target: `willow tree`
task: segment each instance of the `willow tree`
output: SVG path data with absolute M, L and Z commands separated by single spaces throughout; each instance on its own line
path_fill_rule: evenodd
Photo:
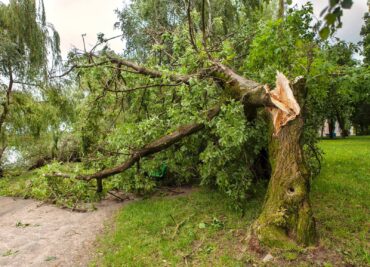
M 263 149 L 267 149 L 271 168 L 271 176 L 264 206 L 261 214 L 251 229 L 251 236 L 271 245 L 292 242 L 308 245 L 315 242 L 315 225 L 309 199 L 310 172 L 304 147 L 307 142 L 304 131 L 310 108 L 307 98 L 310 82 L 300 74 L 310 77 L 312 69 L 316 71 L 315 52 L 318 48 L 311 26 L 312 6 L 307 6 L 303 10 L 287 11 L 287 17 L 274 20 L 260 20 L 265 17 L 260 5 L 252 12 L 246 1 L 189 1 L 170 27 L 155 18 L 167 19 L 177 13 L 162 16 L 148 12 L 157 1 L 133 1 L 130 8 L 125 11 L 121 22 L 125 37 L 129 38 L 127 58 L 117 55 L 106 48 L 98 52 L 92 51 L 71 57 L 72 68 L 64 74 L 76 72 L 83 95 L 81 102 L 84 106 L 79 126 L 84 141 L 94 148 L 86 150 L 100 156 L 100 163 L 93 165 L 98 169 L 96 173 L 72 176 L 84 181 L 96 180 L 100 189 L 103 179 L 110 177 L 136 182 L 151 183 L 145 176 L 151 161 L 177 161 L 172 170 L 181 169 L 185 164 L 186 174 L 195 169 L 203 184 L 211 183 L 232 196 L 245 194 L 244 188 L 248 187 L 256 164 Z M 222 5 L 229 3 L 229 9 L 236 13 L 234 17 L 225 14 Z M 136 20 L 142 28 L 140 32 L 130 31 L 129 27 L 135 27 Z M 57 172 L 49 175 L 68 178 L 72 175 Z M 224 24 L 234 20 L 234 25 L 225 31 Z M 126 17 L 134 17 L 135 21 L 128 21 Z M 178 1 L 179 5 L 184 5 L 184 1 Z
M 13 104 L 17 105 L 17 101 L 13 101 L 13 95 L 23 91 L 34 92 L 36 87 L 41 83 L 46 81 L 48 65 L 48 52 L 51 52 L 52 60 L 49 65 L 56 64 L 59 60 L 59 37 L 52 25 L 46 23 L 43 1 L 39 1 L 39 5 L 37 8 L 35 0 L 10 0 L 8 5 L 0 3 L 0 67 L 1 89 L 0 137 L 1 139 L 0 160 L 7 146 L 7 140 L 8 130 L 13 128 L 9 119 Z

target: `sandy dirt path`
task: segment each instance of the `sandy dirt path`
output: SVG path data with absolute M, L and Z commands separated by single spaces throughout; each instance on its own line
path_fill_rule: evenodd
M 104 225 L 115 213 L 124 204 L 111 200 L 106 200 L 97 205 L 97 210 L 92 212 L 82 213 L 73 212 L 61 209 L 51 205 L 40 205 L 40 202 L 32 200 L 16 199 L 4 197 L 0 197 L 0 266 L 28 267 L 29 266 L 66 266 L 70 267 L 77 266 L 87 266 L 93 252 L 93 245 L 97 235 L 104 229 Z

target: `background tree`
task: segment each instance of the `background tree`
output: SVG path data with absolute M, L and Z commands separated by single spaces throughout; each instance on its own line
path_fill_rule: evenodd
M 28 107 L 31 114 L 34 110 L 28 104 L 24 107 L 20 106 L 13 106 L 40 98 L 43 92 L 36 89 L 42 82 L 46 81 L 48 64 L 48 51 L 52 52 L 52 65 L 56 64 L 60 59 L 59 54 L 59 37 L 52 25 L 46 23 L 43 3 L 41 0 L 39 10 L 35 1 L 21 0 L 11 0 L 8 5 L 0 3 L 0 62 L 1 96 L 0 131 L 1 148 L 0 159 L 8 145 L 8 139 L 16 133 L 21 133 L 21 131 L 15 131 L 17 121 L 11 120 L 16 118 L 21 119 L 23 118 L 12 113 L 20 110 L 25 111 Z

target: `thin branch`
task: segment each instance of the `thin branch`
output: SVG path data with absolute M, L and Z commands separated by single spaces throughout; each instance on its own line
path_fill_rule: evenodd
M 61 78 L 67 75 L 73 71 L 74 69 L 91 68 L 99 66 L 101 66 L 110 62 L 111 61 L 106 60 L 98 63 L 83 65 L 79 65 L 75 64 L 71 66 L 71 68 L 67 70 L 67 71 L 60 75 L 55 76 L 51 76 L 48 78 L 52 79 L 57 78 Z
M 206 37 L 207 39 L 206 33 L 205 16 L 205 0 L 202 0 L 202 10 L 201 14 L 202 30 L 202 35 L 203 45 L 206 50 Z
M 203 0 L 202 3 L 202 13 L 201 17 L 202 25 L 202 44 L 205 51 L 209 59 L 211 59 L 212 58 L 207 48 L 207 34 L 206 30 L 205 15 L 205 0 Z
M 84 37 L 86 36 L 86 32 L 85 34 L 81 34 L 82 40 L 83 40 L 84 52 L 87 53 L 85 41 L 85 38 Z
M 187 16 L 188 20 L 189 35 L 191 44 L 193 48 L 196 52 L 200 52 L 199 51 L 196 44 L 194 36 L 194 32 L 192 20 L 191 15 L 191 1 L 193 0 L 188 0 Z
M 207 0 L 208 10 L 208 35 L 209 37 L 212 31 L 212 10 L 210 0 Z
M 109 39 L 104 39 L 103 42 L 99 42 L 94 45 L 94 47 L 90 50 L 89 54 L 92 54 L 96 48 L 104 43 L 106 43 L 114 39 L 121 37 L 123 37 L 123 34 L 118 35 L 113 37 L 107 38 Z
M 16 81 L 15 79 L 14 84 L 18 84 L 30 86 L 39 87 L 43 84 L 39 83 L 31 83 L 20 81 Z
M 141 86 L 128 89 L 124 90 L 111 90 L 107 88 L 104 90 L 111 92 L 127 93 L 138 90 L 150 88 L 157 87 L 174 87 L 182 85 L 180 84 L 182 83 L 178 83 L 176 84 L 156 84 Z

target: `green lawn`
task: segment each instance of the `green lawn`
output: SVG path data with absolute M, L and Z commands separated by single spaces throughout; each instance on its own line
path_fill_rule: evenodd
M 128 205 L 118 214 L 116 223 L 112 231 L 100 239 L 99 255 L 104 255 L 103 259 L 98 261 L 98 266 L 180 266 L 187 262 L 198 265 L 212 262 L 214 266 L 241 266 L 246 259 L 244 253 L 246 247 L 242 240 L 246 235 L 247 226 L 258 214 L 263 198 L 252 200 L 248 205 L 248 211 L 243 220 L 239 214 L 230 210 L 228 201 L 220 194 L 204 190 L 199 190 L 186 196 L 165 198 L 151 199 L 136 202 Z
M 248 254 L 245 239 L 250 224 L 258 214 L 263 200 L 263 195 L 249 202 L 244 218 L 229 209 L 229 202 L 220 194 L 201 189 L 186 196 L 143 200 L 127 205 L 117 216 L 114 226 L 107 228 L 107 232 L 99 239 L 97 256 L 91 266 L 184 266 L 188 265 L 197 266 L 246 266 L 247 263 L 261 265 L 260 257 Z M 364 266 L 370 264 L 369 255 L 369 242 L 370 166 L 370 137 L 352 137 L 344 140 L 324 140 L 320 145 L 325 153 L 322 172 L 313 182 L 312 191 L 312 202 L 320 236 L 320 250 L 329 251 L 328 256 L 307 256 L 313 249 L 274 253 L 276 266 L 337 266 L 338 262 L 343 265 Z
M 346 139 L 326 140 L 321 142 L 320 146 L 325 152 L 321 175 L 313 182 L 312 191 L 312 197 L 313 207 L 318 223 L 318 230 L 323 244 L 337 251 L 344 256 L 347 261 L 357 266 L 366 263 L 370 265 L 370 234 L 369 236 L 370 226 L 370 136 L 365 137 L 353 137 Z

